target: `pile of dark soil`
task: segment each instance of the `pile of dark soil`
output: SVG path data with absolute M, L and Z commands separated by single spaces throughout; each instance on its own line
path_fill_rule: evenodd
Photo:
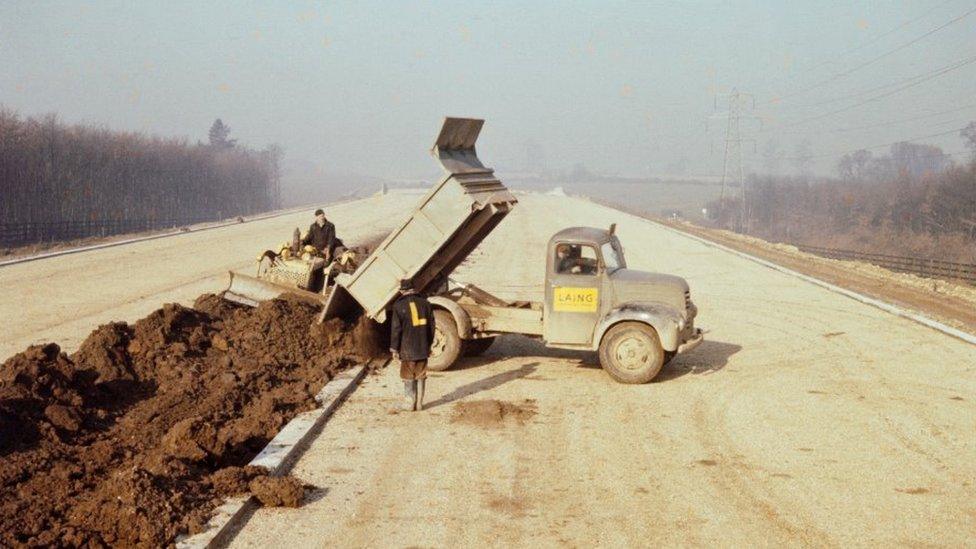
M 256 308 L 238 306 L 213 295 L 203 295 L 192 309 L 170 304 L 131 325 L 120 323 L 105 324 L 92 333 L 72 356 L 65 355 L 55 343 L 31 347 L 0 365 L 0 546 L 32 545 L 155 546 L 170 544 L 179 535 L 198 531 L 225 496 L 251 491 L 265 504 L 295 506 L 302 500 L 302 486 L 293 479 L 271 479 L 262 469 L 245 466 L 292 416 L 315 407 L 314 396 L 335 373 L 371 358 L 378 351 L 369 321 L 352 325 L 336 320 L 320 325 L 314 323 L 318 308 L 287 298 L 267 302 Z

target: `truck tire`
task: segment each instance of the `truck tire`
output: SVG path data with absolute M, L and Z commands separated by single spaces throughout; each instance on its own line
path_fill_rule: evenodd
M 599 354 L 601 365 L 613 379 L 621 383 L 640 384 L 649 382 L 659 373 L 665 363 L 665 353 L 656 332 L 650 325 L 633 321 L 616 324 L 604 334 L 599 349 Z
M 496 338 L 493 337 L 468 340 L 464 341 L 464 356 L 477 356 L 482 354 L 487 351 Z
M 457 325 L 452 314 L 444 309 L 434 309 L 435 329 L 434 339 L 431 346 L 431 353 L 428 359 L 427 369 L 433 371 L 443 371 L 449 369 L 461 355 L 463 343 L 458 333 Z

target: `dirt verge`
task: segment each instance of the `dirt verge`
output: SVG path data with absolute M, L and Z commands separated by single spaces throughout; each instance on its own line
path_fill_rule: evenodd
M 767 242 L 757 238 L 701 227 L 687 223 L 666 222 L 658 221 L 677 230 L 701 237 L 773 262 L 799 272 L 860 293 L 929 315 L 959 329 L 976 334 L 976 290 L 971 287 L 942 280 L 928 279 L 909 274 L 892 272 L 877 266 L 855 261 L 845 261 L 825 258 L 803 252 L 792 246 Z
M 270 479 L 262 469 L 244 466 L 292 416 L 315 407 L 314 395 L 338 372 L 377 354 L 376 339 L 368 320 L 348 325 L 337 319 L 316 325 L 317 308 L 288 297 L 267 302 L 256 308 L 241 307 L 209 294 L 199 297 L 193 309 L 169 304 L 133 324 L 113 323 L 101 326 L 69 357 L 54 343 L 30 347 L 0 365 L 0 546 L 157 546 L 171 544 L 179 534 L 198 532 L 225 496 L 251 491 L 266 505 L 298 505 L 303 487 L 293 479 Z

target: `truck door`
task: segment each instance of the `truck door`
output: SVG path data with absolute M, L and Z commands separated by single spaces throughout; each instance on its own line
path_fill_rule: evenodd
M 544 337 L 547 343 L 556 344 L 590 344 L 594 327 L 599 318 L 600 306 L 603 290 L 603 286 L 596 249 L 589 244 L 565 243 L 558 243 L 549 250 L 553 257 L 548 258 L 545 303 L 544 328 Z

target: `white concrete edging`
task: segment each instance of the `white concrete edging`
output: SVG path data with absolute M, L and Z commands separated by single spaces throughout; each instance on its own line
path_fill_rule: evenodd
M 361 365 L 340 373 L 326 384 L 315 397 L 320 407 L 300 414 L 289 421 L 281 430 L 249 464 L 267 468 L 271 476 L 281 476 L 288 472 L 307 447 L 316 432 L 341 405 L 344 400 L 356 389 L 368 372 L 367 365 Z M 236 529 L 244 523 L 259 505 L 252 495 L 231 497 L 215 510 L 204 531 L 183 539 L 177 539 L 176 545 L 177 549 L 202 549 L 226 545 L 236 533 Z
M 639 218 L 685 237 L 749 260 L 778 271 L 795 277 L 858 301 L 875 307 L 900 317 L 916 322 L 976 346 L 976 336 L 945 324 L 923 315 L 903 309 L 894 305 L 838 286 L 817 278 L 804 274 L 774 263 L 709 240 L 651 220 Z

